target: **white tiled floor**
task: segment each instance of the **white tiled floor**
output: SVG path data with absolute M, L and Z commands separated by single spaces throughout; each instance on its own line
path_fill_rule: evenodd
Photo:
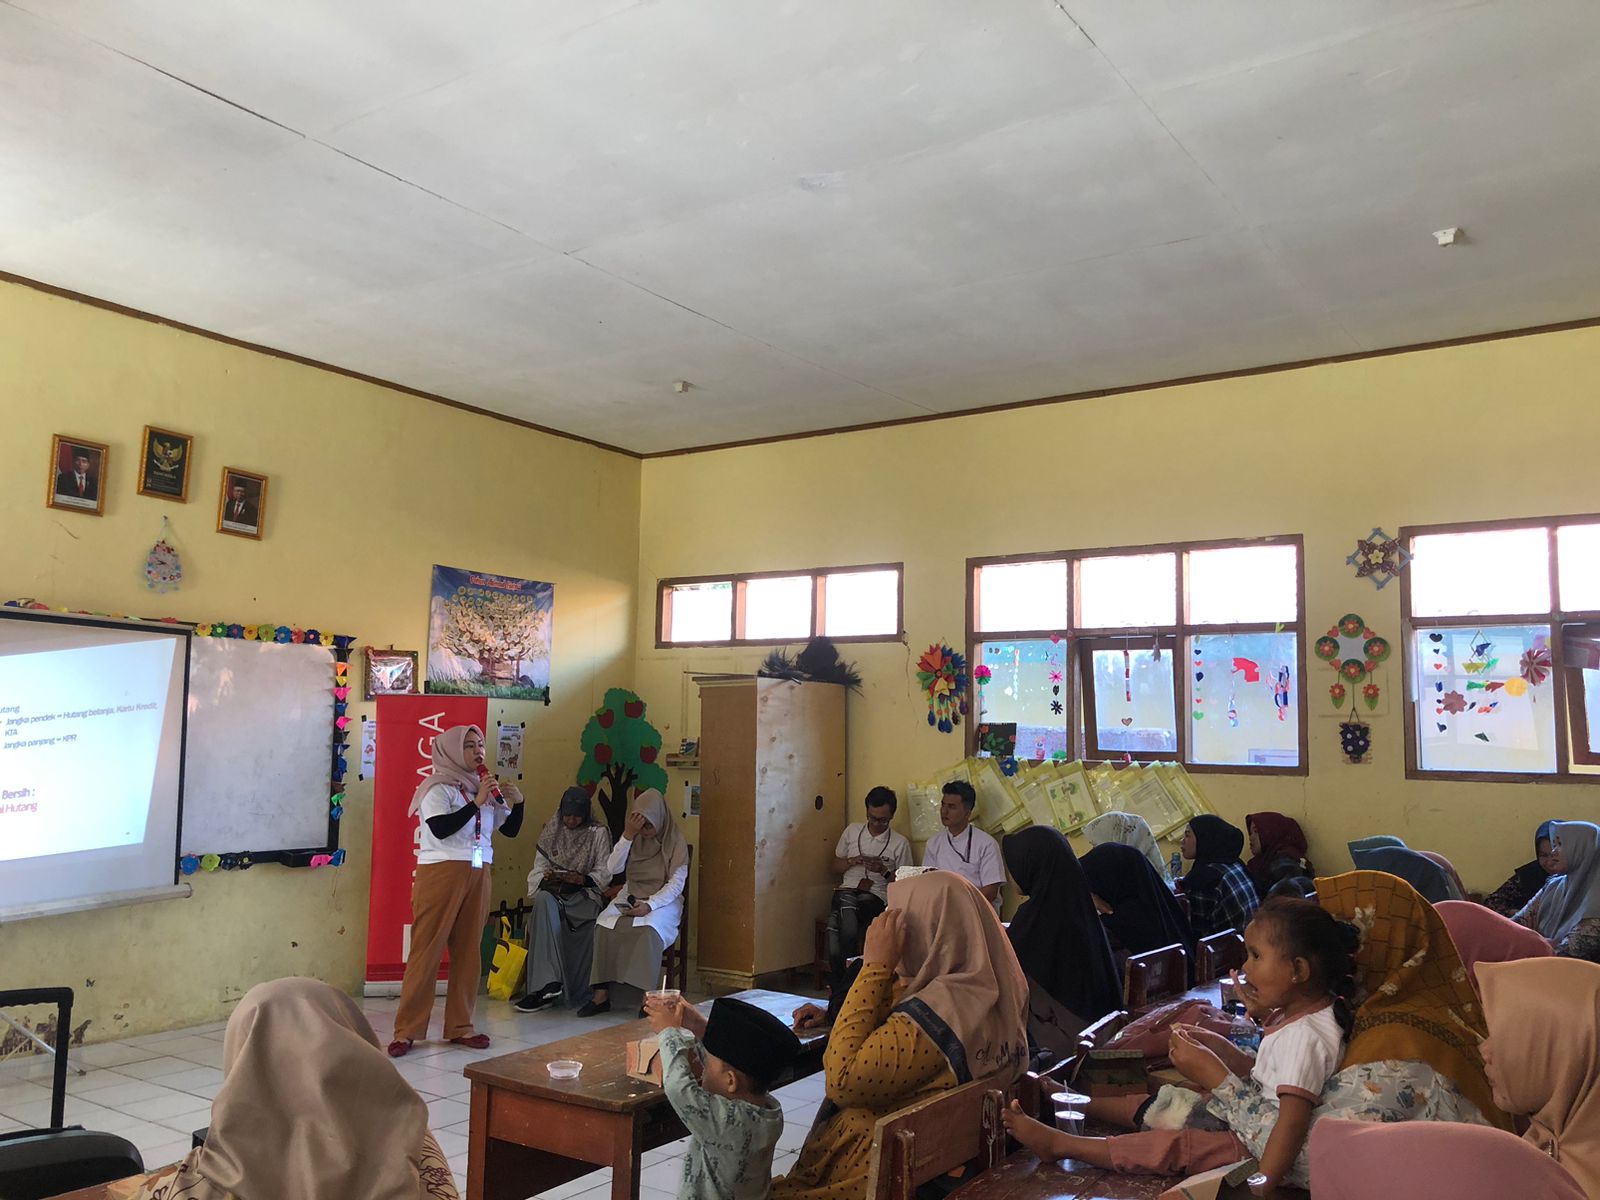
M 69 1074 L 66 1122 L 122 1136 L 135 1143 L 149 1168 L 174 1161 L 189 1151 L 192 1131 L 208 1124 L 210 1101 L 220 1087 L 223 1022 L 203 1026 L 87 1046 L 73 1052 L 70 1061 L 86 1075 Z M 633 1018 L 630 1010 L 582 1020 L 563 1009 L 532 1014 L 517 1013 L 509 1003 L 480 997 L 476 1026 L 494 1039 L 490 1049 L 475 1052 L 441 1042 L 420 1042 L 396 1066 L 428 1105 L 431 1125 L 464 1193 L 467 1165 L 469 1083 L 460 1072 L 467 1062 L 536 1046 Z M 0 1064 L 0 1132 L 49 1124 L 52 1060 L 41 1056 Z M 774 1163 L 774 1174 L 782 1174 L 793 1161 L 821 1101 L 823 1082 L 818 1074 L 775 1093 L 785 1108 L 786 1126 Z M 647 1151 L 641 1165 L 641 1200 L 670 1200 L 677 1195 L 685 1141 Z M 606 1168 L 542 1194 L 553 1200 L 607 1200 L 611 1172 Z M 382 1042 L 390 1040 L 396 999 L 369 999 L 361 1003 Z M 442 1007 L 442 998 L 435 1012 L 435 1030 Z

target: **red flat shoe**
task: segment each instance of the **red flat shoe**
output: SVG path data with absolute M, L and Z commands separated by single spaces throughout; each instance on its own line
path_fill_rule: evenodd
M 486 1034 L 478 1034 L 450 1039 L 451 1043 L 474 1049 L 487 1049 L 491 1044 L 491 1038 Z
M 390 1042 L 387 1048 L 388 1055 L 393 1058 L 403 1057 L 412 1049 L 414 1042 L 410 1039 L 397 1039 Z

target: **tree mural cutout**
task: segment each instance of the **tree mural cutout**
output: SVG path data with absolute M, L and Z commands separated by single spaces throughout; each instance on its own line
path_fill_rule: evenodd
M 589 720 L 582 734 L 581 745 L 585 758 L 577 776 L 577 783 L 598 798 L 614 839 L 620 838 L 633 788 L 665 791 L 668 785 L 667 774 L 659 763 L 663 736 L 645 718 L 646 704 L 636 693 L 619 687 L 606 691 L 603 704 Z

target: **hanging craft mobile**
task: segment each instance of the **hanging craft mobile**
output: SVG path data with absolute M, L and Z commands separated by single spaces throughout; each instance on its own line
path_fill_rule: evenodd
M 1413 556 L 1400 545 L 1398 539 L 1390 537 L 1379 527 L 1375 527 L 1367 538 L 1357 540 L 1355 550 L 1347 559 L 1347 564 L 1356 567 L 1356 578 L 1370 578 L 1377 589 L 1382 589 L 1403 570 Z
M 951 732 L 968 710 L 966 695 L 968 683 L 967 665 L 964 657 L 947 644 L 933 643 L 918 661 L 917 677 L 927 695 L 929 707 L 928 724 L 945 733 Z
M 1520 659 L 1520 679 L 1533 686 L 1538 686 L 1544 683 L 1552 668 L 1552 655 L 1545 645 L 1536 643 L 1534 647 L 1525 652 Z
M 1350 694 L 1346 684 L 1367 684 L 1361 690 L 1361 697 L 1369 711 L 1375 711 L 1382 691 L 1376 682 L 1366 683 L 1369 677 L 1393 652 L 1387 639 L 1375 633 L 1358 613 L 1347 613 L 1313 644 L 1313 654 L 1338 673 L 1340 679 L 1329 687 L 1330 704 L 1335 711 L 1343 711 Z M 1287 669 L 1282 667 L 1279 678 Z
M 169 520 L 163 516 L 160 535 L 147 554 L 143 570 L 147 588 L 162 593 L 178 590 L 181 585 L 182 575 L 181 557 L 171 541 L 172 532 Z

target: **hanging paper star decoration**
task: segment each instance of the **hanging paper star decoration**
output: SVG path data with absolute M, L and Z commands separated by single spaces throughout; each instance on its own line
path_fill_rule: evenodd
M 935 643 L 920 658 L 917 665 L 917 678 L 927 694 L 929 706 L 928 723 L 944 733 L 950 733 L 968 711 L 966 695 L 968 683 L 966 658 L 947 644 Z
M 1412 556 L 1402 547 L 1397 539 L 1389 536 L 1379 527 L 1374 527 L 1367 538 L 1357 540 L 1355 550 L 1347 559 L 1347 564 L 1356 567 L 1356 578 L 1370 578 L 1377 589 L 1382 589 L 1405 568 Z

